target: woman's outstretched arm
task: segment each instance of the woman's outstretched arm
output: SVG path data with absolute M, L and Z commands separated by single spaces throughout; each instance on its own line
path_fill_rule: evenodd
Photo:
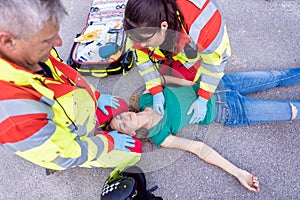
M 179 137 L 173 135 L 169 135 L 165 140 L 161 145 L 161 146 L 169 148 L 175 148 L 187 151 L 195 154 L 206 162 L 219 167 L 221 168 L 235 177 L 236 177 L 243 186 L 251 191 L 258 192 L 260 191 L 258 178 L 253 175 L 245 170 L 241 169 L 234 165 L 210 147 L 202 142 L 198 141 L 195 141 Z

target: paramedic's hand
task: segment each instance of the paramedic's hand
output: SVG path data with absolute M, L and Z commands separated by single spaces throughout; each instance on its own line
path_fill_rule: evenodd
M 192 104 L 188 112 L 187 111 L 187 115 L 190 115 L 193 111 L 193 114 L 189 122 L 189 124 L 194 124 L 198 123 L 204 119 L 206 114 L 207 109 L 206 105 L 208 100 L 205 99 L 201 97 L 198 97 Z
M 107 94 L 101 94 L 99 99 L 98 100 L 98 108 L 107 116 L 109 114 L 105 107 L 106 106 L 113 107 L 111 108 L 117 109 L 120 105 L 118 101 L 119 100 L 115 98 L 111 95 Z
M 160 92 L 154 95 L 153 96 L 153 110 L 162 116 L 164 115 L 164 108 L 165 100 L 164 96 L 162 92 Z
M 116 131 L 112 131 L 108 133 L 113 138 L 114 142 L 114 150 L 120 150 L 129 152 L 131 151 L 127 148 L 125 147 L 135 147 L 135 140 L 130 136 L 125 134 L 121 134 Z

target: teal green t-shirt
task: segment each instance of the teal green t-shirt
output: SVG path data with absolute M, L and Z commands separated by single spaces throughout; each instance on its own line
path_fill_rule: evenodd
M 194 86 L 172 87 L 165 87 L 163 93 L 164 93 L 166 105 L 165 106 L 165 113 L 163 117 L 156 126 L 152 127 L 149 131 L 149 136 L 154 143 L 159 146 L 170 134 L 175 135 L 179 130 L 185 126 L 189 125 L 189 121 L 192 115 L 186 115 L 191 105 L 197 97 L 198 85 L 192 85 Z M 209 124 L 213 121 L 214 117 L 215 109 L 215 105 L 213 97 L 207 102 L 207 111 L 205 119 L 198 124 Z M 139 110 L 143 110 L 147 107 L 153 107 L 153 98 L 151 94 L 143 94 L 140 98 Z

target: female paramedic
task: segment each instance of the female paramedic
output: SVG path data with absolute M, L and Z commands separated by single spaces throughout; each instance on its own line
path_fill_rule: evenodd
M 145 81 L 146 87 L 153 96 L 153 100 L 154 110 L 161 115 L 164 116 L 164 110 L 165 98 L 163 94 L 163 82 L 160 78 L 160 73 L 182 78 L 198 83 L 199 87 L 197 93 L 197 98 L 193 103 L 187 113 L 188 115 L 193 114 L 189 122 L 190 124 L 197 123 L 205 118 L 206 110 L 206 104 L 211 97 L 223 75 L 225 65 L 231 53 L 228 37 L 225 24 L 218 6 L 214 0 L 129 0 L 125 7 L 124 29 L 129 37 L 133 40 L 133 47 L 136 53 L 136 64 L 139 68 L 139 72 Z

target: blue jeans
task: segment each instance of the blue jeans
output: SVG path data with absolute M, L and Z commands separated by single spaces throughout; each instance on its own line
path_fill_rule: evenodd
M 291 104 L 295 106 L 298 111 L 295 121 L 300 119 L 300 101 L 284 100 L 263 100 L 247 97 L 245 95 L 256 92 L 261 91 L 280 86 L 291 86 L 296 84 L 300 84 L 300 67 L 287 70 L 279 71 L 271 71 L 263 72 L 259 71 L 249 72 L 243 72 L 228 74 L 224 75 L 214 95 L 216 104 L 215 122 L 220 123 L 226 126 L 242 126 L 281 121 L 288 121 L 292 119 L 292 109 Z

